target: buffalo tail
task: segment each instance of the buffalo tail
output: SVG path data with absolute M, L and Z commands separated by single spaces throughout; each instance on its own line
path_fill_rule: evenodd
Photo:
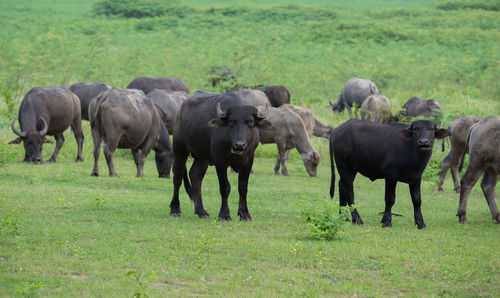
M 329 147 L 330 154 L 331 170 L 331 179 L 330 192 L 330 196 L 333 200 L 335 188 L 335 169 L 333 151 L 333 143 L 331 139 L 330 138 Z

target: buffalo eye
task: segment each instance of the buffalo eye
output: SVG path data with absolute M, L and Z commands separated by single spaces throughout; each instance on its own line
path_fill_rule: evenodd
M 247 125 L 248 123 L 248 126 L 252 128 L 253 126 L 254 128 L 255 123 L 253 119 L 249 119 L 251 120 L 248 120 Z

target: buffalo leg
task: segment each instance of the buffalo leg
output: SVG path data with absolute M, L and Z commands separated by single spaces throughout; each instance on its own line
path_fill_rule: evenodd
M 472 188 L 475 184 L 483 171 L 483 169 L 475 166 L 475 160 L 470 160 L 466 171 L 460 182 L 460 197 L 458 209 L 456 214 L 459 218 L 459 223 L 468 223 L 466 212 L 467 200 L 470 192 Z
M 75 162 L 79 162 L 83 161 L 82 154 L 82 150 L 84 139 L 84 135 L 82 130 L 81 119 L 77 119 L 77 121 L 74 121 L 71 127 L 73 131 L 77 144 L 77 156 Z
M 381 221 L 382 225 L 382 227 L 392 227 L 392 206 L 394 205 L 395 201 L 395 193 L 397 182 L 397 180 L 393 179 L 385 179 L 385 209 L 384 214 Z M 412 193 L 412 197 L 413 199 L 413 195 Z
M 186 173 L 186 162 L 189 155 L 183 151 L 183 152 L 175 154 L 174 159 L 174 163 L 172 168 L 173 174 L 173 194 L 172 199 L 170 205 L 170 216 L 180 216 L 182 215 L 180 207 L 179 196 L 179 190 L 182 183 L 182 179 Z
M 463 149 L 458 152 L 454 151 L 451 160 L 450 164 L 451 172 L 454 184 L 454 189 L 456 193 L 460 193 L 460 189 L 459 174 L 459 168 L 462 157 L 465 153 L 466 153 L 464 149 Z
M 56 141 L 56 146 L 52 155 L 48 162 L 56 162 L 57 157 L 60 150 L 65 140 L 63 133 L 59 133 L 54 136 Z
M 426 228 L 421 211 L 421 193 L 420 189 L 421 185 L 421 180 L 419 180 L 415 183 L 409 185 L 410 190 L 410 194 L 411 196 L 414 209 L 414 219 L 416 226 L 417 224 L 418 229 L 424 229 Z
M 486 199 L 491 212 L 492 218 L 498 222 L 496 223 L 500 223 L 500 214 L 497 206 L 495 200 L 495 189 L 498 178 L 498 174 L 497 174 L 490 168 L 485 171 L 481 184 L 482 191 Z
M 219 187 L 222 200 L 221 201 L 221 206 L 220 211 L 218 216 L 220 221 L 231 221 L 230 211 L 228 204 L 228 198 L 231 188 L 230 184 L 227 177 L 227 166 L 221 165 L 216 165 L 216 169 L 219 182 Z
M 439 176 L 438 190 L 441 191 L 443 191 L 443 185 L 448 169 L 450 169 L 450 167 L 451 151 L 442 161 L 442 168 L 440 173 Z
M 280 165 L 281 165 L 280 156 L 279 152 L 278 151 L 276 158 L 276 163 L 274 167 L 275 174 L 278 175 L 279 175 Z
M 354 206 L 354 195 L 353 184 L 356 174 L 338 165 L 339 176 L 340 174 L 339 187 L 339 201 L 341 206 L 345 206 L 347 202 L 349 206 Z M 360 225 L 364 224 L 356 208 L 351 211 L 352 222 Z
M 94 149 L 93 153 L 94 157 L 94 166 L 92 171 L 91 176 L 99 176 L 98 162 L 100 153 L 100 145 L 101 143 L 100 134 L 98 130 L 92 129 L 92 134 L 94 145 Z
M 201 190 L 202 182 L 204 176 L 208 167 L 208 161 L 203 161 L 199 159 L 195 159 L 191 168 L 189 172 L 189 177 L 191 181 L 191 199 L 193 200 L 195 209 L 194 213 L 198 215 L 201 218 L 209 218 L 210 216 L 206 211 L 203 206 Z
M 248 210 L 247 202 L 247 198 L 248 182 L 252 167 L 253 163 L 253 156 L 249 161 L 241 170 L 238 177 L 238 184 L 239 200 L 238 215 L 240 216 L 240 220 L 245 221 L 251 221 L 252 218 Z
M 287 150 L 285 146 L 280 144 L 277 144 L 279 156 L 279 161 L 281 164 L 281 171 L 283 175 L 288 176 L 289 176 L 289 173 L 286 166 L 286 152 Z
M 135 165 L 136 165 L 136 171 L 137 169 L 136 177 L 143 177 L 143 167 L 144 161 L 140 160 L 142 159 L 141 154 L 138 149 L 131 149 L 131 150 Z
M 109 174 L 110 177 L 118 176 L 115 170 L 113 160 L 114 153 L 117 147 L 117 145 L 118 141 L 116 139 L 116 142 L 110 142 L 106 143 L 103 149 L 103 152 L 107 162 Z

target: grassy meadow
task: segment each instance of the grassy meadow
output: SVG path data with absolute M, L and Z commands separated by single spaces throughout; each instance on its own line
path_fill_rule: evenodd
M 393 219 L 393 228 L 383 229 L 379 226 L 384 206 L 384 180 L 372 182 L 358 174 L 355 184 L 356 205 L 366 225 L 350 226 L 331 242 L 313 239 L 303 211 L 320 212 L 338 202 L 338 190 L 333 201 L 329 199 L 330 171 L 327 140 L 313 138 L 313 145 L 322 155 L 317 177 L 309 178 L 295 149 L 289 164 L 290 177 L 273 175 L 275 145 L 259 146 L 249 186 L 248 203 L 253 222 L 239 222 L 237 214 L 237 175 L 230 174 L 232 189 L 229 202 L 233 222 L 216 222 L 221 201 L 214 167 L 209 168 L 203 184 L 204 205 L 213 218 L 202 220 L 193 214 L 193 206 L 182 189 L 181 195 L 182 218 L 168 217 L 172 188 L 172 179 L 158 179 L 152 154 L 146 163 L 143 178 L 135 178 L 135 166 L 127 150 L 115 153 L 116 178 L 108 177 L 104 156 L 100 160 L 101 178 L 91 177 L 93 145 L 88 122 L 84 122 L 84 163 L 74 163 L 77 145 L 69 129 L 57 163 L 36 165 L 22 163 L 24 146 L 6 144 L 15 137 L 10 128 L 24 94 L 34 86 L 68 86 L 78 81 L 101 82 L 122 88 L 137 76 L 173 76 L 181 78 L 191 90 L 221 91 L 210 86 L 210 68 L 220 66 L 233 69 L 242 85 L 284 85 L 292 92 L 292 103 L 309 107 L 323 123 L 336 126 L 349 119 L 349 114 L 333 114 L 327 107 L 329 97 L 335 102 L 345 82 L 351 77 L 370 78 L 391 101 L 394 113 L 412 96 L 437 100 L 444 109 L 444 126 L 460 115 L 500 115 L 500 5 L 495 1 L 425 1 L 368 0 L 334 1 L 317 0 L 301 1 L 188 0 L 175 2 L 143 0 L 144 6 L 127 6 L 135 13 L 156 11 L 157 15 L 138 18 L 100 14 L 93 0 L 0 1 L 0 226 L 0 296 L 323 296 L 498 296 L 500 285 L 500 227 L 493 222 L 478 182 L 472 191 L 468 203 L 469 225 L 460 225 L 455 214 L 459 202 L 449 173 L 442 193 L 436 187 L 443 156 L 438 141 L 422 182 L 422 213 L 428 229 L 420 232 L 413 223 L 413 209 L 407 185 L 398 184 L 395 211 L 404 215 Z M 55 145 L 44 145 L 43 159 L 48 159 Z M 159 5 L 157 10 L 147 9 L 148 5 Z

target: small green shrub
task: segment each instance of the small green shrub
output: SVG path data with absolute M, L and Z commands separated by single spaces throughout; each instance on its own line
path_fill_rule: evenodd
M 334 203 L 329 201 L 325 203 L 325 207 L 322 212 L 318 213 L 311 211 L 307 211 L 302 214 L 306 216 L 306 222 L 310 227 L 313 238 L 317 239 L 330 241 L 334 239 L 339 231 L 345 230 L 345 227 L 349 225 L 348 216 L 350 209 L 348 206 L 341 207 Z M 354 206 L 351 208 L 355 208 Z
M 437 9 L 448 10 L 456 10 L 473 9 L 477 9 L 493 11 L 500 11 L 500 2 L 496 0 L 473 0 L 475 1 L 467 0 L 449 0 L 444 2 L 437 5 Z
M 93 9 L 95 15 L 104 15 L 108 16 L 113 15 L 126 18 L 139 18 L 161 16 L 167 14 L 172 1 L 152 0 L 102 0 L 95 3 Z

